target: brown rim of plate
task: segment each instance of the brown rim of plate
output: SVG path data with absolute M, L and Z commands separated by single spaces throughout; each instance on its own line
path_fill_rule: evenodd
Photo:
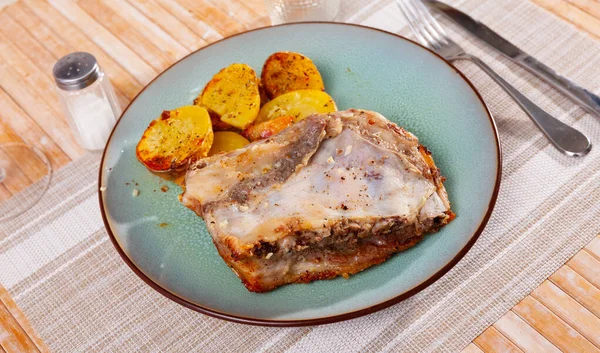
M 394 33 L 379 29 L 351 23 L 341 23 L 321 21 L 310 21 L 312 22 L 291 23 L 262 27 L 235 34 L 207 45 L 187 55 L 171 65 L 152 80 L 134 97 L 123 112 L 114 126 L 102 155 L 99 171 L 99 185 L 101 184 L 103 168 L 106 155 L 106 150 L 119 123 L 131 105 L 155 80 L 181 61 L 193 54 L 220 42 L 243 34 L 275 27 L 314 24 L 321 24 L 341 26 L 351 26 L 380 32 L 397 37 L 418 46 L 434 55 L 456 72 L 471 88 L 485 109 L 494 134 L 497 154 L 496 179 L 494 188 L 487 211 L 480 224 L 469 241 L 453 259 L 429 278 L 412 289 L 397 296 L 375 305 L 355 311 L 333 316 L 312 319 L 296 320 L 271 320 L 237 316 L 198 305 L 180 297 L 164 288 L 144 274 L 128 257 L 117 241 L 108 223 L 104 207 L 102 192 L 98 190 L 100 208 L 104 224 L 108 234 L 117 251 L 125 262 L 144 282 L 164 296 L 181 305 L 188 308 L 210 316 L 238 323 L 263 326 L 282 327 L 293 327 L 328 324 L 352 319 L 376 312 L 398 303 L 418 293 L 439 279 L 460 261 L 472 247 L 483 231 L 493 211 L 499 192 L 502 171 L 501 148 L 497 128 L 492 116 L 491 112 L 478 91 L 469 79 L 449 62 L 440 55 L 418 43 Z

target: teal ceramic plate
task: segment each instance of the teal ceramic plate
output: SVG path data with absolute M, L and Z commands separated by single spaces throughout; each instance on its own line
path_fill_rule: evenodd
M 488 109 L 470 82 L 439 56 L 412 42 L 396 35 L 367 27 L 329 23 L 301 23 L 259 29 L 234 36 L 208 46 L 186 57 L 160 75 L 145 88 L 128 107 L 116 125 L 103 156 L 100 173 L 100 203 L 106 228 L 117 250 L 134 272 L 160 293 L 181 304 L 212 316 L 244 323 L 280 326 L 308 325 L 334 322 L 359 316 L 384 308 L 415 294 L 439 278 L 461 259 L 479 236 L 492 211 L 500 184 L 500 150 L 497 133 Z M 351 277 L 303 284 L 288 285 L 268 293 L 258 294 L 248 292 L 219 256 L 201 219 L 178 202 L 181 188 L 150 173 L 136 160 L 135 147 L 147 125 L 163 111 L 190 104 L 210 78 L 223 67 L 235 62 L 247 63 L 259 72 L 265 59 L 275 51 L 296 51 L 311 57 L 322 74 L 328 92 L 342 110 L 353 107 L 377 111 L 417 135 L 422 143 L 431 150 L 438 166 L 447 178 L 446 185 L 457 218 L 438 233 L 427 237 L 415 247 L 394 256 L 386 262 Z M 139 189 L 139 196 L 132 197 L 133 188 Z

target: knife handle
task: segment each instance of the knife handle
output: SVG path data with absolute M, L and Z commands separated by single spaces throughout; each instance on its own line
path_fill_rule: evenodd
M 582 156 L 588 153 L 591 149 L 591 142 L 583 133 L 563 123 L 545 111 L 522 94 L 514 87 L 500 76 L 482 60 L 474 56 L 467 54 L 462 54 L 455 59 L 466 59 L 471 61 L 476 64 L 501 86 L 515 101 L 534 122 L 555 147 L 565 154 L 572 156 Z
M 558 90 L 567 97 L 579 105 L 588 112 L 597 116 L 600 117 L 600 97 L 590 92 L 576 83 L 558 74 L 552 69 L 529 55 L 525 55 L 525 56 L 514 58 L 517 62 L 522 63 L 524 68 Z

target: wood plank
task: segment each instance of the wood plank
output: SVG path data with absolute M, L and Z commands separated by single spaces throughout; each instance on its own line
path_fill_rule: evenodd
M 50 79 L 48 72 L 44 73 L 40 67 L 35 64 L 23 53 L 0 32 L 0 61 L 9 65 L 21 79 L 21 83 L 26 85 L 40 97 L 52 110 L 57 117 L 66 121 L 66 119 L 62 113 L 58 97 L 54 90 L 56 86 L 54 82 Z M 2 16 L 0 13 L 0 20 L 2 20 Z
M 6 173 L 12 177 L 16 176 L 22 179 L 19 189 L 23 189 L 23 185 L 26 187 L 32 184 L 32 180 L 37 180 L 36 175 L 32 173 L 25 173 L 20 164 L 9 166 L 3 164 L 4 158 L 14 161 L 16 157 L 9 152 L 13 149 L 9 146 L 14 143 L 24 143 L 21 139 L 11 128 L 0 121 L 0 166 L 4 168 Z M 15 187 L 11 188 L 8 184 L 5 187 L 5 183 L 10 183 L 10 180 L 6 180 L 0 184 L 6 192 L 1 194 L 4 196 L 0 196 L 0 201 L 4 201 L 8 199 L 8 195 L 12 196 L 16 192 Z M 19 169 L 17 174 L 14 173 L 14 169 Z
M 35 345 L 38 351 L 42 353 L 49 353 L 50 351 L 46 345 L 41 339 L 37 333 L 32 327 L 28 319 L 27 319 L 11 297 L 7 290 L 0 284 L 0 301 L 11 313 L 13 317 L 19 324 L 23 330 L 28 336 Z
M 34 343 L 12 315 L 6 306 L 2 303 L 0 303 L 0 332 L 6 333 L 1 335 L 0 336 L 0 346 L 8 353 L 14 353 L 39 352 Z
M 600 19 L 600 2 L 597 1 L 599 0 L 565 0 L 567 1 L 583 11 L 584 12 L 598 19 Z
M 471 343 L 463 350 L 462 349 L 461 353 L 484 353 L 481 349 L 476 346 L 475 344 Z
M 562 290 L 580 303 L 591 312 L 600 318 L 600 290 L 594 286 L 588 281 L 568 266 L 563 266 L 549 277 L 549 280 Z
M 14 159 L 12 159 L 10 154 L 6 152 L 2 146 L 0 146 L 0 161 L 6 158 L 12 161 L 7 164 L 2 166 L 6 169 L 7 176 L 2 183 L 11 194 L 15 194 L 23 190 L 32 184 L 32 182 L 22 170 L 18 168 L 14 168 Z M 0 320 L 1 322 L 1 315 Z
M 493 326 L 490 326 L 479 336 L 473 341 L 477 346 L 487 353 L 520 353 L 524 352 L 520 349 Z
M 54 92 L 55 84 L 51 74 L 54 63 L 62 57 L 76 50 L 72 48 L 59 37 L 41 21 L 37 20 L 37 16 L 20 1 L 8 7 L 4 10 L 29 32 L 32 34 L 34 39 L 39 43 L 43 45 L 55 59 L 46 63 L 44 68 L 35 66 L 49 86 L 44 88 L 45 93 L 39 94 L 49 100 L 53 100 L 57 103 L 52 103 L 48 102 L 60 116 L 63 116 L 61 109 L 58 102 L 58 97 Z M 123 94 L 116 86 L 115 91 L 119 103 L 123 106 L 129 103 L 130 99 Z M 10 54 L 14 57 L 18 54 L 11 51 L 4 54 Z M 33 88 L 42 89 L 42 85 L 38 84 Z M 24 61 L 23 65 L 28 64 Z M 13 46 L 15 44 L 9 43 Z M 29 64 L 30 70 L 32 70 Z
M 230 17 L 243 25 L 246 29 L 250 29 L 256 27 L 255 23 L 261 16 L 255 13 L 247 7 L 243 5 L 243 3 L 239 1 L 234 0 L 222 1 L 218 1 L 208 0 L 207 2 L 215 7 L 220 9 L 226 14 Z
M 11 198 L 13 195 L 1 182 L 0 184 L 0 203 L 1 203 Z
M 249 25 L 250 29 L 258 28 L 262 27 L 266 27 L 271 25 L 271 21 L 269 17 L 265 15 L 260 17 L 255 18 L 254 22 L 253 23 Z
M 11 127 L 5 124 L 0 119 L 0 147 L 8 143 L 22 142 L 19 136 L 15 133 Z M 5 201 L 11 198 L 13 194 L 4 184 L 3 182 L 0 182 L 0 204 Z M 8 167 L 0 160 L 0 171 L 5 174 L 7 170 L 3 170 Z M 0 149 L 0 156 L 4 157 L 4 155 Z
M 0 11 L 0 22 L 3 24 L 0 27 L 0 31 L 16 45 L 22 52 L 26 54 L 31 61 L 35 63 L 36 66 L 47 72 L 51 72 L 52 66 L 55 60 L 51 53 L 46 50 L 37 40 L 32 37 L 30 33 L 12 18 L 4 11 Z
M 600 347 L 600 319 L 555 285 L 551 281 L 546 281 L 533 291 L 531 295 L 570 326 L 575 329 L 588 340 L 598 347 Z
M 69 158 L 74 159 L 83 154 L 83 149 L 78 145 L 73 136 L 67 123 L 53 114 L 49 106 L 42 101 L 34 91 L 20 82 L 21 78 L 8 66 L 0 63 L 0 85 L 29 116 L 33 118 L 36 122 L 54 142 L 56 142 Z
M 240 4 L 240 5 L 246 7 L 253 14 L 255 18 L 261 17 L 267 15 L 267 12 L 264 0 L 229 0 L 231 1 Z
M 0 13 L 0 22 L 3 24 L 0 27 L 0 60 L 10 66 L 10 67 L 20 79 L 20 83 L 29 87 L 29 89 L 37 93 L 37 98 L 43 100 L 52 111 L 53 115 L 66 122 L 66 119 L 62 113 L 57 96 L 54 92 L 54 83 L 50 80 L 49 76 L 55 61 L 51 53 L 46 50 L 30 33 L 12 18 L 11 18 L 6 10 Z M 35 101 L 30 104 L 36 104 Z
M 20 146 L 16 148 L 13 146 L 4 146 L 3 148 L 11 157 L 15 161 L 17 161 L 16 166 L 27 178 L 30 182 L 27 186 L 39 181 L 48 175 L 48 167 L 44 160 L 42 160 L 38 157 L 35 157 L 31 154 L 37 152 L 31 150 L 31 146 Z
M 511 310 L 519 316 L 532 327 L 539 332 L 557 347 L 564 351 L 571 352 L 600 353 L 600 350 L 573 328 L 538 301 L 531 296 L 527 296 Z
M 599 236 L 595 238 L 587 245 L 586 244 L 585 248 L 588 252 L 598 260 L 600 260 L 600 236 Z
M 196 15 L 189 11 L 178 3 L 172 0 L 153 0 L 160 6 L 182 22 L 190 29 L 200 36 L 204 40 L 209 43 L 210 43 L 223 38 L 223 35 L 222 35 L 209 25 L 201 18 L 197 17 Z
M 200 36 L 195 33 L 170 13 L 151 0 L 128 0 L 130 4 L 136 8 L 154 23 L 160 27 L 172 37 L 180 43 L 189 51 L 193 51 L 205 45 L 207 43 Z
M 136 30 L 145 38 L 162 51 L 165 52 L 172 62 L 176 61 L 188 54 L 189 50 L 187 49 L 175 39 L 155 23 L 149 19 L 132 5 L 126 1 L 118 0 L 103 0 L 102 2 L 116 13 L 127 19 L 128 25 Z
M 94 0 L 79 0 L 76 4 L 107 29 L 117 38 L 129 48 L 140 56 L 139 57 L 154 68 L 156 72 L 160 72 L 167 68 L 174 60 L 169 57 L 166 52 L 163 52 L 150 41 L 145 38 L 134 28 L 130 27 L 127 21 L 100 1 Z
M 264 1 L 249 0 L 231 0 L 236 2 L 249 9 L 255 16 L 254 22 L 250 24 L 250 28 L 265 27 L 271 25 L 271 20 L 267 12 Z
M 18 7 L 25 6 L 36 14 L 38 20 L 43 22 L 63 39 L 70 46 L 73 51 L 78 50 L 85 51 L 94 55 L 109 77 L 116 89 L 120 91 L 129 99 L 133 99 L 142 88 L 135 78 L 120 65 L 119 60 L 115 60 L 107 54 L 98 46 L 60 13 L 45 1 L 27 0 L 22 0 L 14 4 Z
M 0 148 L 2 151 L 2 157 L 8 157 L 14 161 L 18 161 L 10 169 L 19 169 L 25 177 L 26 185 L 28 186 L 44 177 L 47 173 L 47 165 L 38 159 L 30 158 L 30 151 L 27 147 L 13 144 L 25 144 L 24 142 L 11 128 L 0 121 Z M 23 157 L 22 153 L 27 153 L 27 155 Z
M 531 1 L 560 17 L 566 20 L 595 37 L 600 39 L 600 20 L 573 5 L 562 0 L 531 0 Z
M 1 120 L 0 121 L 0 144 L 15 142 L 23 142 L 19 135 L 10 127 L 10 126 L 6 124 Z
M 495 323 L 493 325 L 500 332 L 522 350 L 527 352 L 561 353 L 561 351 L 543 336 L 512 311 L 509 311 Z
M 0 119 L 5 125 L 9 126 L 27 143 L 44 151 L 48 157 L 55 170 L 71 161 L 69 157 L 31 117 L 3 90 L 0 87 Z
M 28 186 L 32 183 L 38 180 L 46 174 L 46 168 L 45 164 L 33 161 L 29 158 L 26 159 L 22 158 L 19 159 L 15 152 L 15 148 L 10 145 L 14 143 L 23 144 L 24 142 L 14 131 L 11 127 L 6 125 L 0 119 L 0 147 L 8 156 L 14 160 L 20 160 L 20 162 L 15 166 L 22 171 L 25 176 L 29 181 Z M 1 197 L 0 200 L 4 200 Z M 3 157 L 4 153 L 2 153 Z
M 211 23 L 215 30 L 224 36 L 229 36 L 243 31 L 247 28 L 242 23 L 230 17 L 220 9 L 204 1 L 190 0 L 175 0 L 186 9 L 194 14 L 198 18 L 206 18 L 211 19 Z
M 572 258 L 567 262 L 568 266 L 587 280 L 595 286 L 600 289 L 600 261 L 596 259 L 590 254 L 586 251 L 580 251 Z
M 4 9 L 7 13 L 29 32 L 47 51 L 51 53 L 55 60 L 56 60 L 72 52 L 72 49 L 43 22 L 38 20 L 35 14 L 21 2 L 17 2 Z
M 240 0 L 243 1 L 244 5 L 250 8 L 256 13 L 259 15 L 266 15 L 267 13 L 267 9 L 264 0 Z
M 147 63 L 121 41 L 100 24 L 91 16 L 71 0 L 47 0 L 51 5 L 68 19 L 109 55 L 123 66 L 140 84 L 144 85 L 148 83 L 156 76 L 157 72 Z M 28 5 L 32 2 L 28 0 Z

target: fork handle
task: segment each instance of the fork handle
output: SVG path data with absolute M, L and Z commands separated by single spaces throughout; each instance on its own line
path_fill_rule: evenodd
M 531 101 L 505 80 L 484 62 L 477 57 L 467 54 L 453 58 L 456 60 L 461 59 L 468 60 L 476 64 L 484 71 L 500 86 L 509 94 L 522 109 L 534 122 L 555 147 L 565 154 L 572 156 L 582 156 L 586 154 L 590 151 L 592 146 L 590 140 L 581 132 L 563 123 L 555 118 Z

